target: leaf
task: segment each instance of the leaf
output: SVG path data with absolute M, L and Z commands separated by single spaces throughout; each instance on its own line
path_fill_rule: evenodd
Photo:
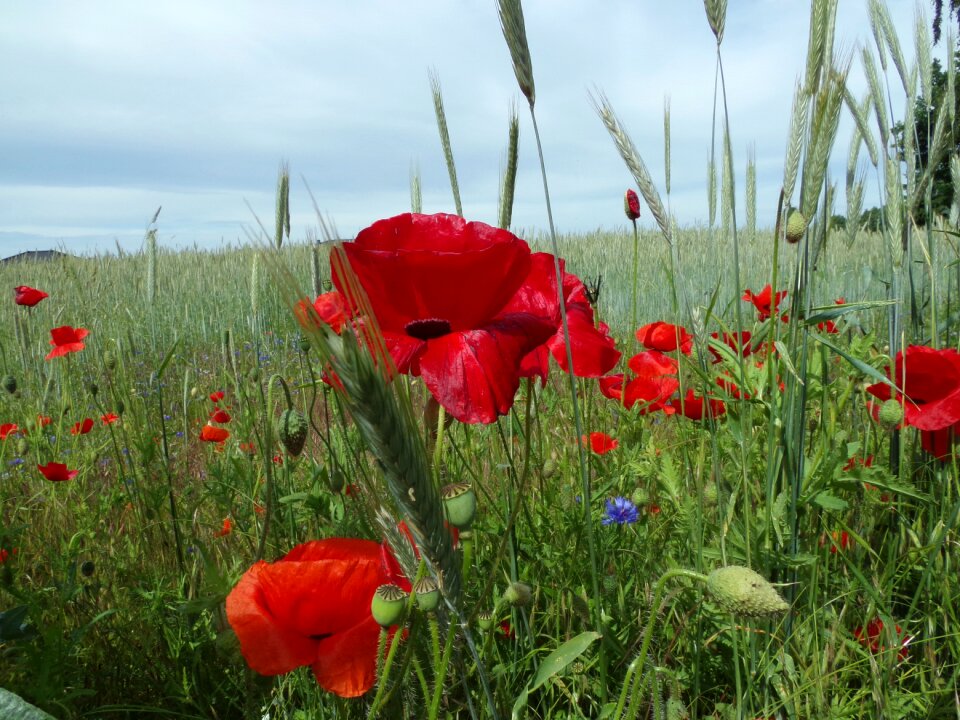
M 25 701 L 19 696 L 0 687 L 0 718 L 7 720 L 56 720 L 51 716 Z
M 540 665 L 535 676 L 532 681 L 518 696 L 512 709 L 512 718 L 519 718 L 522 710 L 526 705 L 529 693 L 534 691 L 563 670 L 571 663 L 586 651 L 591 644 L 602 636 L 598 633 L 591 631 L 587 631 L 569 640 L 549 654 Z
M 899 392 L 901 392 L 891 380 L 872 367 L 861 360 L 852 356 L 829 341 L 824 337 L 816 333 L 810 333 L 811 337 L 838 354 L 848 361 L 852 365 L 861 372 L 878 382 L 883 382 Z
M 820 307 L 815 307 L 811 309 L 811 314 L 807 316 L 804 322 L 807 326 L 814 326 L 822 322 L 829 320 L 833 320 L 846 314 L 862 310 L 867 310 L 892 305 L 895 301 L 883 300 L 872 301 L 854 302 L 838 305 L 832 305 Z
M 843 511 L 847 509 L 848 503 L 842 499 L 827 493 L 821 492 L 812 498 L 813 502 L 826 510 Z

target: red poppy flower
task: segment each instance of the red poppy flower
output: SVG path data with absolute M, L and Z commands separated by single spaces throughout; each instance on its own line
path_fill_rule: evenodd
M 101 416 L 101 420 L 104 425 L 114 424 L 120 417 L 116 414 L 111 412 Z
M 217 403 L 224 398 L 225 394 L 221 389 L 210 394 L 209 398 L 212 402 Z
M 64 463 L 48 462 L 46 466 L 37 465 L 38 469 L 45 478 L 51 481 L 58 482 L 71 480 L 78 474 L 78 470 L 69 470 Z
M 6 548 L 0 548 L 0 565 L 5 564 L 7 560 L 11 557 L 16 556 L 19 552 L 19 547 L 14 547 L 8 551 Z
M 15 304 L 23 306 L 32 307 L 36 305 L 45 298 L 49 297 L 48 294 L 38 289 L 23 285 L 14 288 L 15 294 Z
M 44 358 L 48 360 L 74 352 L 78 352 L 84 349 L 85 345 L 83 340 L 90 332 L 84 328 L 74 328 L 70 326 L 62 326 L 51 330 L 51 337 L 50 344 L 54 349 L 49 352 Z
M 747 331 L 736 333 L 722 333 L 714 332 L 710 337 L 727 345 L 736 355 L 739 351 L 745 357 L 751 354 L 752 350 L 751 343 L 751 333 Z M 720 363 L 723 358 L 719 351 L 710 345 L 709 349 L 714 358 L 714 363 Z
M 321 687 L 342 697 L 354 697 L 366 693 L 376 681 L 376 660 L 380 628 L 371 615 L 370 606 L 375 590 L 382 584 L 393 583 L 410 590 L 390 552 L 378 543 L 366 540 L 332 538 L 308 543 L 296 547 L 282 559 L 273 563 L 257 562 L 242 577 L 226 599 L 227 617 L 240 642 L 241 652 L 251 668 L 264 675 L 282 674 L 308 664 Z
M 221 443 L 226 441 L 230 435 L 229 431 L 224 428 L 220 428 L 209 424 L 205 424 L 202 429 L 200 435 L 200 441 L 209 442 Z
M 636 333 L 637 338 L 645 348 L 665 352 L 673 352 L 679 348 L 682 353 L 690 355 L 693 341 L 693 336 L 689 334 L 684 327 L 661 321 L 656 321 L 640 328 Z
M 377 222 L 360 232 L 355 240 L 341 248 L 366 295 L 398 372 L 421 376 L 433 396 L 453 417 L 466 423 L 492 422 L 511 408 L 519 383 L 521 362 L 526 354 L 551 337 L 557 327 L 528 312 L 503 310 L 529 274 L 531 262 L 529 245 L 509 232 L 451 215 L 406 214 Z M 333 283 L 352 302 L 337 263 L 333 263 Z
M 822 548 L 829 542 L 830 544 L 830 554 L 836 554 L 840 550 L 846 550 L 850 548 L 852 544 L 852 540 L 849 534 L 846 530 L 840 531 L 834 530 L 828 536 L 825 532 L 821 537 L 819 543 Z
M 256 455 L 256 446 L 254 442 L 250 441 L 251 442 L 240 442 L 239 447 L 240 451 L 250 455 Z
M 38 415 L 37 419 L 37 423 L 40 428 L 44 427 L 52 423 L 52 418 L 48 416 Z
M 526 355 L 521 363 L 521 377 L 539 377 L 545 385 L 548 373 L 550 354 L 564 371 L 569 372 L 558 294 L 556 288 L 556 273 L 553 254 L 535 252 L 531 257 L 530 273 L 506 307 L 505 312 L 530 313 L 546 319 L 554 328 L 552 336 L 544 343 Z M 615 342 L 605 324 L 595 325 L 593 309 L 588 299 L 584 283 L 576 275 L 565 272 L 565 263 L 561 258 L 560 263 L 565 307 L 575 375 L 579 377 L 599 377 L 610 371 L 619 360 L 621 353 L 615 349 Z
M 634 221 L 640 217 L 640 204 L 638 194 L 632 189 L 627 189 L 625 194 L 624 205 L 625 214 L 629 220 Z
M 708 398 L 706 403 L 703 396 L 695 396 L 693 389 L 688 389 L 682 404 L 679 399 L 672 400 L 669 404 L 675 411 L 682 414 L 689 419 L 698 421 L 703 420 L 706 414 L 706 408 L 709 407 L 709 411 L 713 418 L 717 418 L 725 413 L 725 404 L 720 400 L 713 398 Z
M 71 430 L 71 435 L 80 435 L 89 433 L 93 426 L 93 420 L 90 418 L 85 418 L 83 421 L 75 423 Z
M 782 300 L 787 294 L 787 290 L 778 291 L 774 299 L 772 295 L 772 285 L 768 283 L 759 294 L 755 294 L 748 288 L 742 297 L 744 301 L 752 302 L 758 312 L 758 319 L 762 321 L 768 318 L 773 314 L 779 311 L 779 305 Z M 787 321 L 787 316 L 785 315 L 780 319 Z
M 231 417 L 224 409 L 218 408 L 211 412 L 209 417 L 211 421 L 223 424 L 224 423 L 228 423 L 231 421 Z
M 0 440 L 6 440 L 8 436 L 18 432 L 19 430 L 18 425 L 14 423 L 6 423 L 1 425 L 0 426 Z
M 854 629 L 854 635 L 861 644 L 875 654 L 886 650 L 886 646 L 882 645 L 881 641 L 884 637 L 884 622 L 879 618 L 875 618 L 866 624 L 866 628 L 861 626 Z M 905 660 L 909 654 L 907 645 L 912 638 L 906 637 L 900 625 L 894 625 L 895 630 L 893 634 L 899 644 L 898 655 L 899 660 Z
M 633 374 L 627 381 L 624 390 L 624 374 L 617 374 L 599 378 L 600 392 L 607 397 L 618 400 L 628 409 L 638 402 L 644 404 L 639 413 L 644 414 L 661 410 L 668 414 L 676 412 L 667 402 L 669 398 L 679 387 L 679 381 L 677 377 L 678 367 L 676 360 L 659 351 L 651 350 L 634 355 L 629 362 L 629 367 Z
M 582 436 L 581 441 L 585 446 L 589 445 L 590 449 L 596 454 L 603 455 L 617 448 L 619 444 L 618 440 L 607 435 L 601 432 L 590 432 L 589 437 L 586 435 Z
M 232 521 L 230 517 L 226 517 L 223 521 L 221 529 L 215 532 L 214 535 L 216 537 L 223 537 L 229 535 L 232 531 Z
M 316 318 L 328 325 L 335 333 L 339 334 L 344 324 L 353 316 L 346 304 L 340 292 L 334 291 L 319 295 L 312 304 L 313 308 L 316 312 L 315 317 L 310 309 L 310 304 L 308 300 L 300 300 L 294 308 L 295 317 L 306 330 L 317 326 Z
M 842 469 L 846 472 L 855 469 L 858 465 L 865 468 L 872 468 L 874 456 L 869 454 L 866 458 L 856 455 L 849 459 Z
M 903 396 L 885 383 L 878 383 L 867 387 L 867 392 L 882 401 L 894 398 L 902 404 L 904 423 L 920 430 L 922 446 L 929 452 L 942 459 L 949 457 L 955 432 L 960 430 L 960 353 L 952 349 L 935 349 L 924 346 L 910 346 L 897 354 L 892 380 L 903 389 Z M 890 367 L 886 371 L 890 378 Z

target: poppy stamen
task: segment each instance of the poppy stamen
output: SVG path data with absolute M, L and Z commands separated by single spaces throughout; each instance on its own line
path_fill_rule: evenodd
M 451 332 L 451 326 L 449 321 L 441 318 L 427 318 L 411 321 L 404 326 L 405 331 L 408 335 L 417 339 L 425 341 L 441 337 Z

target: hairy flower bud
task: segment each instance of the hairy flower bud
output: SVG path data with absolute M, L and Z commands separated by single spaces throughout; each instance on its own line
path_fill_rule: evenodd
M 903 408 L 900 402 L 895 399 L 889 399 L 882 404 L 878 412 L 878 421 L 884 427 L 892 430 L 899 426 L 903 419 L 904 415 Z
M 304 416 L 296 410 L 288 409 L 281 414 L 277 422 L 277 432 L 281 443 L 286 451 L 293 456 L 298 456 L 304 448 L 308 432 L 308 423 Z
M 798 210 L 794 209 L 789 212 L 787 219 L 785 236 L 788 243 L 795 244 L 801 240 L 807 227 L 807 221 L 803 214 Z
M 720 605 L 733 614 L 751 617 L 760 617 L 780 614 L 788 610 L 789 606 L 772 584 L 752 569 L 740 566 L 725 566 L 712 571 L 707 579 L 707 589 Z

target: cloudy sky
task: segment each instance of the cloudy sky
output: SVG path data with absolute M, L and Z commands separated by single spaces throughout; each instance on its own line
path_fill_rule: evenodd
M 376 220 L 408 210 L 411 166 L 421 170 L 425 212 L 454 211 L 435 121 L 427 72 L 433 67 L 441 83 L 466 216 L 494 223 L 511 102 L 521 109 L 521 151 L 514 228 L 544 228 L 546 217 L 529 115 L 520 99 L 493 0 L 279 0 L 168 0 L 152 2 L 30 0 L 0 3 L 0 255 L 56 247 L 83 253 L 138 249 L 156 208 L 161 245 L 210 248 L 246 242 L 256 214 L 271 224 L 278 165 L 288 160 L 292 176 L 291 210 L 294 239 L 302 239 L 318 226 L 304 180 L 343 238 Z M 537 88 L 537 106 L 558 230 L 571 231 L 623 226 L 622 193 L 633 182 L 588 99 L 593 88 L 607 94 L 662 189 L 664 100 L 670 98 L 672 118 L 672 210 L 683 225 L 706 219 L 706 165 L 711 139 L 715 46 L 700 0 L 526 0 L 524 8 Z M 737 178 L 742 187 L 749 148 L 757 155 L 760 223 L 773 224 L 793 88 L 804 65 L 809 8 L 804 0 L 730 0 L 723 48 Z M 865 0 L 839 0 L 837 45 L 851 51 L 871 41 Z M 914 2 L 886 0 L 909 61 L 913 58 Z M 833 175 L 841 181 L 852 125 L 842 124 Z M 858 98 L 864 89 L 857 52 L 850 84 Z M 896 109 L 902 114 L 903 93 L 896 75 L 889 76 Z M 878 204 L 874 190 L 864 205 Z

